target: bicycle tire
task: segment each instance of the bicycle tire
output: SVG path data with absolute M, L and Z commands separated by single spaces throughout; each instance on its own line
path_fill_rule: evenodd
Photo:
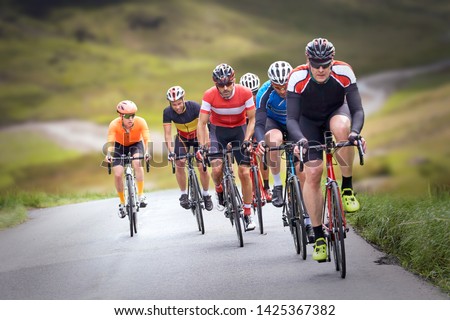
M 303 200 L 300 189 L 300 184 L 298 179 L 295 175 L 291 181 L 291 185 L 293 193 L 291 199 L 294 216 L 294 224 L 293 228 L 294 232 L 294 242 L 297 247 L 296 250 L 297 254 L 301 254 L 303 260 L 306 260 L 306 246 L 307 244 L 306 231 L 304 219 L 304 208 L 305 208 Z
M 203 235 L 205 232 L 204 223 L 202 209 L 202 201 L 201 192 L 197 176 L 195 174 L 191 174 L 189 179 L 190 183 L 190 190 L 192 202 L 191 210 L 192 209 L 196 218 L 197 224 L 199 230 Z
M 343 213 L 342 203 L 338 186 L 336 182 L 332 182 L 330 186 L 331 189 L 330 192 L 332 208 L 332 220 L 333 224 L 332 235 L 331 240 L 333 244 L 333 247 L 336 271 L 340 271 L 341 278 L 345 278 L 346 274 L 346 258 L 345 253 L 344 230 L 343 221 L 342 217 Z
M 133 237 L 134 235 L 136 226 L 135 225 L 135 217 L 133 208 L 135 205 L 134 185 L 133 184 L 132 177 L 128 175 L 126 177 L 126 181 L 128 196 L 126 207 L 129 218 L 130 236 Z
M 259 183 L 258 169 L 256 167 L 252 167 L 251 170 L 252 179 L 253 187 L 253 201 L 254 203 L 252 204 L 254 211 L 256 211 L 258 218 L 258 222 L 260 231 L 260 235 L 264 233 L 263 219 L 262 212 L 262 206 L 261 191 Z
M 231 207 L 231 215 L 233 218 L 238 240 L 239 246 L 242 247 L 244 246 L 241 221 L 240 215 L 241 215 L 239 208 L 237 196 L 236 192 L 236 188 L 231 177 L 228 177 L 225 181 L 227 190 L 228 198 L 229 203 Z

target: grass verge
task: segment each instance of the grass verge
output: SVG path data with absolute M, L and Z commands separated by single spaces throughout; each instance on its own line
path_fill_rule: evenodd
M 348 215 L 348 220 L 360 235 L 389 255 L 395 256 L 404 268 L 424 278 L 440 288 L 449 295 L 450 293 L 450 237 L 450 199 L 448 195 L 448 190 L 441 190 L 422 198 L 412 197 L 402 197 L 390 195 L 360 195 L 360 199 L 363 206 L 360 212 Z

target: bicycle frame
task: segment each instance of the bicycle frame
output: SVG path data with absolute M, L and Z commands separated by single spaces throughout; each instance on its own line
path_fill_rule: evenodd
M 219 152 L 209 153 L 205 156 L 210 157 L 220 155 L 222 158 L 222 168 L 223 176 L 222 181 L 224 196 L 225 213 L 226 217 L 230 219 L 231 224 L 235 226 L 240 247 L 244 246 L 242 231 L 243 222 L 243 201 L 235 182 L 235 178 L 232 166 L 233 164 L 233 156 L 232 152 L 240 150 L 238 147 L 232 148 L 228 146 Z
M 190 208 L 193 214 L 196 218 L 197 223 L 199 231 L 203 234 L 205 233 L 204 222 L 203 218 L 202 209 L 204 209 L 204 202 L 201 191 L 200 186 L 193 162 L 192 160 L 196 158 L 194 153 L 190 152 L 185 155 L 176 158 L 178 159 L 176 160 L 187 159 L 188 176 L 188 180 L 187 187 L 188 187 L 187 192 L 189 199 L 190 204 Z M 172 172 L 175 173 L 175 161 L 172 161 Z M 206 170 L 205 166 L 202 167 Z
M 252 183 L 252 193 L 253 197 L 252 206 L 254 211 L 258 216 L 258 224 L 260 229 L 260 233 L 263 234 L 264 232 L 262 212 L 262 207 L 267 203 L 266 195 L 263 184 L 263 180 L 261 172 L 259 169 L 259 166 L 255 150 L 256 144 L 250 153 L 250 176 Z
M 141 160 L 145 158 L 143 156 L 135 157 L 131 156 L 131 152 L 127 155 L 123 154 L 119 157 L 112 157 L 111 160 L 121 160 L 123 164 L 124 170 L 123 177 L 123 181 L 125 201 L 125 207 L 127 214 L 129 218 L 130 228 L 130 235 L 132 238 L 134 234 L 137 233 L 137 213 L 140 207 L 137 195 L 137 190 L 135 180 L 135 173 L 132 164 L 133 160 Z M 111 165 L 112 164 L 108 163 L 108 173 L 111 174 Z M 149 164 L 150 163 L 146 162 L 146 167 L 148 173 L 149 170 Z

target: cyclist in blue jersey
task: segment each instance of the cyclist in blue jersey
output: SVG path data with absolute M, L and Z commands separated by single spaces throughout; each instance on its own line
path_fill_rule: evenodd
M 285 61 L 276 61 L 269 66 L 268 73 L 269 80 L 262 85 L 256 97 L 256 104 L 257 108 L 256 115 L 255 136 L 260 145 L 264 142 L 268 147 L 275 147 L 281 145 L 283 141 L 288 139 L 288 135 L 286 123 L 287 108 L 286 105 L 286 92 L 289 74 L 292 70 L 291 65 Z M 280 173 L 281 169 L 281 158 L 278 151 L 273 151 L 269 153 L 269 164 L 274 180 L 274 185 L 272 199 L 272 204 L 277 207 L 283 207 L 283 187 Z M 307 231 L 311 241 L 313 240 L 312 228 L 308 217 L 306 222 L 307 226 Z M 303 175 L 297 170 L 299 178 L 302 184 L 304 180 Z M 283 216 L 283 223 L 287 226 L 287 221 L 285 216 Z
M 291 72 L 288 83 L 287 104 L 287 123 L 290 139 L 304 146 L 324 143 L 324 131 L 331 131 L 337 141 L 349 141 L 355 144 L 357 139 L 361 141 L 365 151 L 365 141 L 360 135 L 364 122 L 364 113 L 355 75 L 351 67 L 345 62 L 334 60 L 335 49 L 332 43 L 323 38 L 316 38 L 309 42 L 305 49 L 307 63 L 297 67 Z M 305 167 L 304 198 L 306 207 L 311 218 L 315 236 L 315 245 L 313 253 L 313 259 L 320 262 L 327 259 L 327 245 L 324 237 L 321 214 L 324 200 L 320 182 L 322 178 L 323 168 L 323 152 L 310 150 L 305 156 Z M 354 157 L 354 148 L 343 148 L 338 159 L 342 175 L 342 198 L 345 211 L 354 212 L 358 210 L 360 206 L 353 193 L 352 178 L 352 169 Z

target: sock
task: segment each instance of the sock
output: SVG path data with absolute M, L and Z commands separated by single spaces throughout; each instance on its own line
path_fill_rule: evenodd
M 139 196 L 141 196 L 143 194 L 144 186 L 144 181 L 137 181 L 137 191 Z
M 273 174 L 274 182 L 274 186 L 278 186 L 282 185 L 281 177 L 280 174 L 275 174 L 274 176 Z
M 244 203 L 244 215 L 250 215 L 251 213 L 251 204 L 248 204 Z
M 343 190 L 347 188 L 353 189 L 352 182 L 352 176 L 348 177 L 346 177 L 342 176 L 342 184 L 341 189 Z M 346 194 L 345 191 L 344 194 Z
M 182 194 L 187 194 L 187 191 L 185 190 L 181 190 L 181 194 L 184 195 Z
M 118 192 L 118 194 L 120 201 L 121 204 L 125 204 L 125 201 L 124 192 Z
M 264 189 L 270 189 L 269 180 L 265 180 L 263 181 L 264 185 Z
M 202 193 L 203 196 L 208 196 L 209 194 L 209 190 L 203 190 Z
M 319 239 L 320 238 L 324 238 L 324 234 L 323 231 L 322 226 L 316 226 L 318 227 L 313 227 L 314 234 L 315 236 L 315 240 Z
M 220 185 L 216 185 L 215 188 L 216 192 L 219 193 L 223 192 L 222 184 L 218 184 Z

